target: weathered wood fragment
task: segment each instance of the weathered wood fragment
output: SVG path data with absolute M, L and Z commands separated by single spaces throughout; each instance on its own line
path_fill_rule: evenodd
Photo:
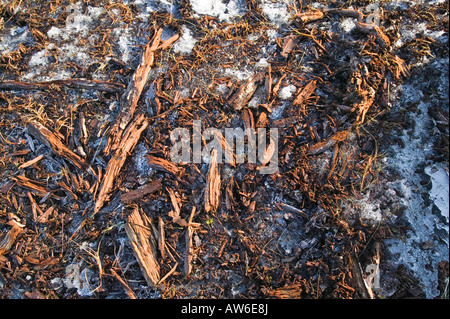
M 314 80 L 312 80 L 304 87 L 300 90 L 295 99 L 293 102 L 293 105 L 300 105 L 304 104 L 313 93 L 316 88 L 316 81 Z
M 121 195 L 121 202 L 125 204 L 132 202 L 141 198 L 146 195 L 154 192 L 161 189 L 162 186 L 161 179 L 160 179 L 148 183 L 142 186 Z
M 160 277 L 160 266 L 156 258 L 157 254 L 157 247 L 156 241 L 151 231 L 152 227 L 150 218 L 146 215 L 137 207 L 135 207 L 131 214 L 128 216 L 128 220 L 125 226 L 125 230 L 128 237 L 135 256 L 139 264 L 145 279 L 149 287 L 155 287 L 159 281 Z
M 216 149 L 213 149 L 211 153 L 208 175 L 207 176 L 207 180 L 205 192 L 205 199 L 204 203 L 206 212 L 215 212 L 219 206 L 221 179 L 218 167 L 218 153 Z
M 241 110 L 248 102 L 252 97 L 259 85 L 263 82 L 265 77 L 263 71 L 254 75 L 248 79 L 228 101 L 230 105 L 234 107 L 235 110 Z
M 140 114 L 131 122 L 123 133 L 120 141 L 114 155 L 109 161 L 104 175 L 103 182 L 93 209 L 93 214 L 95 214 L 103 207 L 104 203 L 108 200 L 111 189 L 115 180 L 119 174 L 124 164 L 127 157 L 132 151 L 137 143 L 142 133 L 147 127 L 148 123 L 143 114 Z
M 337 132 L 332 136 L 322 141 L 315 144 L 309 148 L 308 153 L 310 155 L 316 155 L 321 153 L 335 145 L 337 143 L 345 140 L 349 132 L 350 131 L 343 131 Z
M 272 123 L 272 127 L 279 128 L 287 127 L 299 122 L 300 118 L 299 116 L 290 116 L 292 117 L 282 118 L 284 119 L 274 120 Z
M 63 80 L 57 80 L 41 82 L 36 82 L 32 83 L 17 81 L 6 81 L 0 82 L 0 90 L 41 90 L 64 87 L 72 88 L 77 89 L 90 89 L 114 93 L 123 91 L 125 87 L 123 84 L 114 82 L 108 82 L 95 80 L 77 79 L 67 79 Z
M 147 44 L 144 51 L 139 65 L 121 99 L 120 111 L 110 132 L 107 145 L 104 150 L 104 153 L 107 154 L 119 148 L 119 141 L 121 141 L 122 135 L 128 124 L 133 117 L 140 97 L 143 89 L 147 81 L 148 76 L 153 65 L 155 57 L 155 52 L 159 47 L 161 39 L 162 30 L 161 28 L 157 30 L 152 41 Z
M 58 136 L 52 132 L 39 122 L 35 121 L 30 121 L 27 125 L 29 131 L 33 136 L 59 156 L 63 157 L 79 169 L 84 169 L 88 168 L 88 164 L 78 155 L 65 146 Z
M 17 237 L 22 233 L 23 229 L 20 227 L 15 225 L 6 233 L 0 236 L 0 256 L 3 255 L 9 251 L 14 243 Z
M 375 36 L 379 45 L 384 48 L 390 46 L 390 41 L 388 37 L 385 34 L 380 27 L 374 24 L 365 23 L 358 21 L 356 23 L 356 28 L 361 32 Z
M 323 11 L 316 11 L 311 11 L 303 12 L 299 12 L 294 15 L 294 18 L 298 18 L 303 22 L 305 23 L 321 19 L 324 17 Z
M 193 247 L 193 242 L 192 244 L 194 229 L 191 225 L 192 225 L 193 215 L 194 217 L 196 209 L 195 205 L 192 209 L 189 219 L 188 225 L 186 229 L 185 237 L 186 247 L 186 251 L 184 264 L 185 276 L 187 276 L 191 273 L 192 269 Z
M 148 165 L 153 169 L 164 171 L 170 173 L 176 176 L 179 171 L 178 167 L 173 163 L 167 160 L 157 157 L 151 155 L 147 155 L 146 157 Z
M 350 261 L 350 265 L 352 274 L 352 278 L 354 283 L 355 289 L 359 294 L 361 299 L 371 299 L 368 291 L 363 277 L 363 273 L 356 253 L 352 252 L 349 257 Z
M 56 199 L 61 199 L 61 197 L 53 194 L 48 190 L 44 187 L 45 183 L 37 181 L 32 180 L 26 177 L 21 175 L 16 176 L 11 179 L 14 180 L 19 186 L 33 190 L 38 196 L 48 196 L 48 194 L 50 194 Z
M 284 58 L 288 58 L 289 53 L 294 49 L 297 44 L 299 40 L 297 36 L 292 35 L 288 35 L 290 36 L 285 37 L 283 41 L 283 45 L 281 54 Z

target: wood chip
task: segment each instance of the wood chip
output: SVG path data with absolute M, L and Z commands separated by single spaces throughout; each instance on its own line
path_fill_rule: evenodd
M 133 117 L 140 97 L 144 87 L 147 82 L 147 78 L 154 63 L 155 53 L 159 46 L 161 39 L 162 30 L 160 27 L 157 31 L 152 41 L 147 44 L 141 58 L 140 63 L 129 84 L 121 100 L 121 107 L 120 112 L 109 134 L 109 137 L 107 145 L 104 150 L 105 155 L 119 148 L 119 142 L 122 138 L 122 135 L 126 127 Z
M 132 121 L 124 132 L 122 138 L 118 144 L 118 147 L 114 155 L 109 161 L 98 196 L 93 209 L 93 214 L 96 214 L 103 206 L 108 199 L 115 180 L 119 174 L 124 164 L 127 157 L 131 153 L 138 141 L 142 133 L 147 127 L 148 123 L 143 114 L 140 114 Z
M 310 147 L 308 151 L 309 155 L 316 155 L 321 153 L 335 145 L 338 142 L 344 141 L 348 135 L 349 131 L 339 131 L 341 132 L 336 132 L 334 135 L 327 139 L 323 141 L 317 143 Z
M 294 17 L 294 18 L 298 18 L 303 22 L 305 23 L 321 19 L 324 17 L 323 11 L 318 11 L 314 11 L 300 12 L 295 14 Z
M 293 102 L 293 105 L 303 105 L 309 98 L 312 94 L 316 88 L 316 82 L 315 80 L 311 80 L 304 88 L 302 88 Z
M 128 237 L 135 256 L 140 266 L 141 270 L 148 285 L 153 288 L 156 286 L 160 279 L 160 266 L 156 259 L 157 253 L 156 249 L 157 244 L 151 230 L 152 222 L 149 217 L 142 212 L 138 207 L 136 207 L 128 217 L 128 221 L 125 226 L 125 230 Z
M 206 212 L 215 212 L 219 206 L 221 179 L 218 167 L 218 154 L 217 150 L 213 149 L 211 153 L 209 169 L 207 177 L 207 182 L 205 192 L 205 204 L 204 202 Z
M 154 192 L 161 189 L 162 187 L 161 179 L 160 179 L 148 183 L 142 186 L 121 195 L 121 202 L 125 204 L 132 202 L 136 200 L 140 199 L 146 195 Z
M 284 58 L 288 58 L 289 53 L 294 49 L 297 44 L 299 40 L 297 36 L 292 35 L 288 35 L 290 36 L 285 37 L 283 43 L 282 51 L 281 54 Z
M 178 167 L 172 162 L 161 158 L 150 155 L 147 155 L 146 159 L 149 166 L 154 169 L 163 171 L 176 175 L 179 171 Z
M 8 232 L 0 236 L 0 256 L 3 255 L 9 251 L 14 243 L 16 239 L 23 231 L 22 227 L 17 226 L 13 226 Z
M 252 97 L 259 85 L 263 82 L 265 77 L 264 73 L 261 72 L 256 74 L 251 77 L 242 85 L 240 87 L 236 93 L 228 100 L 229 104 L 233 106 L 235 110 L 241 110 L 248 102 Z
M 76 167 L 79 169 L 84 169 L 88 168 L 88 164 L 78 155 L 65 146 L 58 136 L 58 135 L 52 132 L 42 124 L 35 121 L 30 121 L 27 125 L 29 131 L 33 136 L 59 156 L 63 157 Z

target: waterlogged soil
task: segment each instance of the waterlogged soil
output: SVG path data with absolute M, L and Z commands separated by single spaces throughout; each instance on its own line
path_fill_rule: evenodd
M 448 298 L 448 137 L 448 1 L 337 1 L 222 1 L 46 1 L 0 1 L 0 268 L 0 297 L 4 299 L 27 298 L 378 298 Z M 191 134 L 194 121 L 201 121 L 202 129 L 255 128 L 278 129 L 277 173 L 262 174 L 263 163 L 219 163 L 213 177 L 210 162 L 171 164 L 172 130 L 185 127 Z M 105 151 L 110 133 L 123 105 L 123 93 L 133 77 L 147 45 L 161 27 L 161 46 L 155 50 L 153 65 L 132 117 L 143 116 L 148 124 L 129 153 L 99 211 L 93 212 L 114 154 Z M 130 238 L 129 216 L 137 211 L 147 222 L 149 252 L 157 263 L 158 283 L 151 282 Z M 111 92 L 63 85 L 68 78 L 113 83 L 124 89 Z M 38 122 L 87 166 L 80 167 L 29 125 Z M 31 91 L 17 86 L 19 82 L 35 83 L 63 80 Z M 218 192 L 218 202 L 209 202 L 210 193 Z M 15 83 L 16 88 L 7 87 L 2 83 Z M 177 38 L 165 47 L 164 41 Z

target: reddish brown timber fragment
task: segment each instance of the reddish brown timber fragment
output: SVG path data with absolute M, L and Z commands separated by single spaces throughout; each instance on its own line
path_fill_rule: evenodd
M 150 182 L 134 190 L 132 190 L 128 192 L 121 195 L 121 202 L 125 204 L 126 204 L 139 199 L 145 196 L 146 195 L 154 192 L 161 189 L 162 185 L 161 183 L 161 179 Z
M 114 156 L 109 160 L 103 180 L 103 182 L 93 209 L 93 214 L 95 214 L 102 208 L 104 203 L 108 200 L 110 191 L 112 190 L 114 182 L 121 170 L 127 157 L 132 151 L 137 143 L 142 133 L 147 127 L 148 123 L 143 114 L 140 114 L 131 122 L 123 133 L 121 140 L 117 143 L 118 147 L 115 152 Z
M 236 93 L 228 100 L 229 104 L 232 105 L 235 110 L 241 110 L 248 102 L 252 97 L 258 87 L 264 80 L 265 76 L 263 72 L 261 72 L 256 74 L 251 77 L 242 85 L 240 87 Z
M 314 80 L 312 80 L 299 92 L 293 103 L 293 105 L 301 105 L 305 103 L 312 94 L 316 88 L 316 81 Z
M 42 143 L 51 149 L 53 152 L 67 160 L 79 169 L 86 169 L 88 166 L 86 162 L 78 155 L 73 152 L 67 147 L 63 143 L 60 139 L 56 134 L 52 132 L 43 125 L 35 121 L 30 121 L 27 125 L 29 132 L 37 139 Z
M 178 167 L 173 163 L 164 159 L 150 155 L 147 155 L 147 162 L 150 167 L 154 169 L 164 171 L 176 175 L 179 171 Z
M 145 279 L 149 287 L 155 287 L 160 279 L 160 266 L 156 258 L 156 241 L 152 233 L 152 222 L 149 217 L 142 212 L 138 207 L 135 207 L 132 213 L 128 216 L 128 220 L 125 226 L 125 230 L 128 237 L 135 256 L 138 262 Z
M 156 32 L 152 41 L 148 43 L 142 55 L 140 63 L 129 84 L 123 96 L 122 96 L 120 113 L 116 119 L 110 133 L 107 145 L 104 150 L 105 155 L 118 148 L 118 144 L 126 127 L 133 117 L 141 94 L 146 82 L 152 66 L 153 66 L 155 58 L 155 52 L 159 47 L 161 40 L 162 29 L 160 27 Z
M 341 132 L 336 132 L 334 135 L 327 139 L 323 141 L 319 142 L 315 144 L 309 148 L 309 155 L 315 155 L 321 153 L 335 145 L 337 143 L 345 140 L 349 132 L 347 131 L 339 131 Z
M 298 18 L 303 22 L 305 23 L 321 19 L 324 17 L 323 11 L 318 11 L 314 11 L 300 12 L 295 14 L 294 17 L 294 18 Z
M 14 243 L 17 237 L 21 234 L 23 230 L 21 227 L 17 226 L 13 226 L 8 232 L 2 235 L 0 235 L 0 256 L 3 255 L 9 251 Z
M 211 212 L 209 211 L 215 212 L 219 206 L 220 196 L 221 177 L 218 168 L 218 153 L 216 149 L 213 149 L 210 160 L 210 164 L 208 173 L 207 178 L 207 183 L 205 191 L 205 204 L 204 202 L 206 212 Z

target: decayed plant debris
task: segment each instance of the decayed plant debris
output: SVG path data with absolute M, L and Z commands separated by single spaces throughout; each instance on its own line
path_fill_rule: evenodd
M 49 25 L 62 26 L 69 13 L 61 8 L 69 4 L 53 1 L 34 5 L 24 0 L 23 11 L 15 12 L 13 4 L 0 6 L 0 13 L 14 23 L 27 25 L 34 38 L 34 46 L 23 47 L 0 58 L 1 156 L 2 178 L 0 216 L 0 280 L 2 297 L 11 298 L 17 285 L 29 292 L 51 298 L 72 298 L 82 294 L 64 283 L 67 267 L 75 265 L 95 273 L 88 297 L 145 298 L 156 294 L 165 298 L 194 297 L 299 298 L 376 298 L 365 280 L 361 264 L 379 256 L 378 243 L 393 233 L 389 224 L 375 226 L 360 220 L 351 223 L 340 214 L 339 206 L 342 201 L 354 196 L 378 178 L 376 137 L 390 132 L 379 123 L 389 112 L 389 88 L 412 74 L 407 64 L 414 58 L 392 48 L 397 36 L 385 30 L 388 22 L 382 20 L 380 26 L 366 22 L 366 16 L 346 3 L 324 10 L 303 6 L 291 18 L 288 25 L 278 29 L 279 37 L 274 41 L 267 35 L 270 28 L 258 1 L 246 1 L 247 13 L 235 21 L 224 21 L 205 15 L 194 15 L 188 1 L 177 1 L 179 17 L 159 10 L 151 13 L 146 27 L 135 15 L 136 6 L 120 3 L 94 3 L 109 10 L 99 14 L 99 24 L 88 32 L 95 37 L 93 54 L 100 62 L 84 67 L 74 62 L 67 64 L 73 77 L 62 80 L 38 81 L 20 81 L 20 74 L 27 71 L 25 59 L 31 52 L 46 47 Z M 276 148 L 270 142 L 260 163 L 222 163 L 214 150 L 208 163 L 173 163 L 170 159 L 170 132 L 176 128 L 191 128 L 194 120 L 200 120 L 203 127 L 278 128 L 280 133 L 278 148 L 279 172 L 269 175 L 259 174 L 260 165 L 266 165 Z M 133 29 L 141 42 L 132 60 L 126 63 L 113 59 L 112 28 L 117 25 Z M 182 38 L 188 24 L 198 40 L 190 53 L 181 54 L 173 48 Z M 355 29 L 351 39 L 332 29 L 332 23 L 344 18 L 354 19 Z M 44 11 L 60 12 L 50 20 L 37 14 Z M 436 111 L 438 121 L 448 120 L 448 113 Z M 239 81 L 231 74 L 250 69 Z M 25 283 L 27 276 L 33 277 L 33 285 Z M 102 80 L 94 79 L 92 74 L 101 74 Z M 233 146 L 223 145 L 228 152 Z

